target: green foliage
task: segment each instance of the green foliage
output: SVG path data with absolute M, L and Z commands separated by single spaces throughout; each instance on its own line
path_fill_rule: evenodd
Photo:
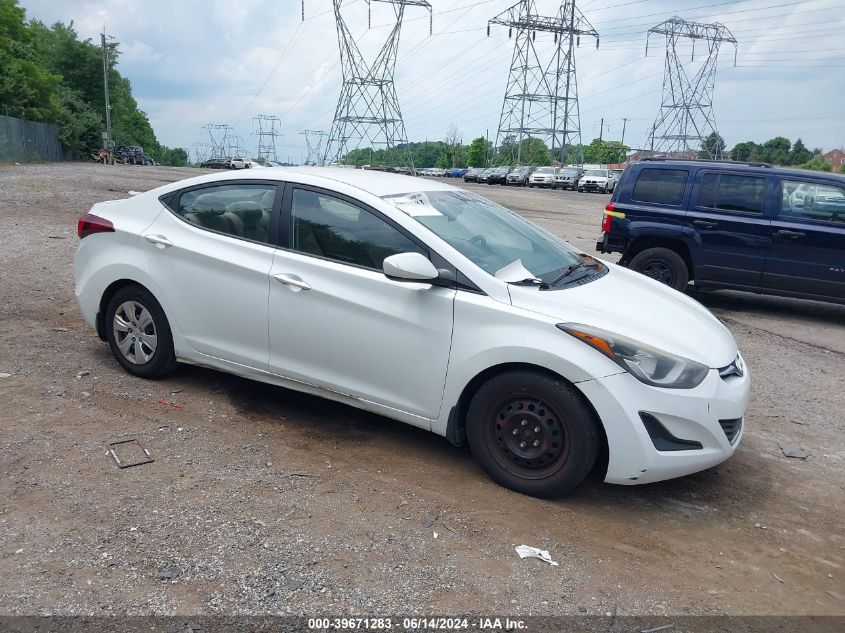
M 618 141 L 606 141 L 598 139 L 594 139 L 589 146 L 583 147 L 583 162 L 595 164 L 616 164 L 624 162 L 629 148 Z M 570 162 L 578 162 L 576 161 L 567 161 Z
M 753 157 L 757 156 L 758 147 L 757 144 L 752 141 L 748 141 L 746 142 L 739 143 L 730 151 L 730 159 L 737 161 L 751 161 Z
M 472 141 L 466 153 L 466 162 L 468 166 L 477 167 L 486 167 L 491 144 L 483 137 L 478 137 Z
M 810 162 L 813 158 L 812 154 L 805 146 L 802 140 L 799 137 L 792 146 L 790 159 L 790 163 L 794 165 L 801 165 Z
M 548 147 L 542 139 L 531 137 L 523 138 L 521 142 L 517 142 L 516 137 L 508 134 L 503 140 L 497 152 L 493 162 L 497 165 L 517 165 L 542 166 L 551 164 L 552 158 Z
M 725 155 L 726 145 L 724 139 L 715 131 L 708 135 L 702 143 L 701 149 L 698 153 L 698 157 L 704 159 L 722 159 Z
M 49 28 L 36 19 L 26 23 L 24 10 L 18 6 L 18 0 L 0 0 L 0 112 L 31 120 L 57 124 L 60 141 L 67 147 L 83 154 L 95 151 L 102 145 L 101 136 L 105 128 L 102 52 L 100 46 L 89 40 L 80 40 L 72 22 L 68 25 L 58 22 Z M 112 135 L 116 145 L 138 145 L 162 164 L 185 165 L 187 158 L 185 150 L 160 146 L 146 114 L 140 110 L 132 94 L 130 82 L 115 67 L 120 54 L 117 43 L 108 43 L 108 50 Z
M 815 158 L 807 162 L 799 165 L 800 168 L 818 171 L 823 171 L 828 172 L 832 171 L 832 167 L 828 162 L 821 158 Z

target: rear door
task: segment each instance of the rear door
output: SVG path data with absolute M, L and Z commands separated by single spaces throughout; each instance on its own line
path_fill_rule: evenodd
M 200 353 L 266 371 L 269 357 L 267 305 L 270 281 L 268 276 L 273 262 L 273 225 L 281 205 L 281 188 L 277 182 L 247 181 L 232 181 L 187 189 L 166 199 L 169 211 L 162 212 L 144 234 L 149 269 L 157 285 L 157 294 L 191 347 Z
M 799 178 L 782 178 L 778 188 L 779 196 L 779 206 L 778 213 L 771 226 L 771 244 L 763 277 L 763 286 L 773 289 L 845 300 L 845 187 L 825 182 Z
M 771 196 L 776 180 L 772 177 L 755 173 L 706 170 L 700 170 L 698 174 L 685 222 L 685 233 L 692 243 L 695 282 L 713 282 L 754 287 L 759 286 L 770 241 L 771 220 L 765 213 L 767 196 Z

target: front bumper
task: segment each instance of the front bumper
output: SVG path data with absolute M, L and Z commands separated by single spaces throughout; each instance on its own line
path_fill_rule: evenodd
M 579 188 L 585 191 L 593 191 L 604 190 L 609 187 L 609 183 L 601 182 L 585 182 L 579 184 Z
M 723 379 L 714 368 L 702 384 L 693 389 L 662 389 L 645 385 L 626 372 L 576 384 L 591 402 L 604 426 L 608 442 L 608 466 L 605 481 L 609 483 L 632 485 L 660 481 L 690 474 L 715 466 L 731 456 L 741 441 L 745 424 L 744 418 L 750 394 L 751 378 L 746 368 L 744 376 L 733 376 Z M 641 417 L 642 412 L 652 416 L 674 437 L 699 443 L 701 447 L 688 450 L 658 450 Z
M 538 180 L 532 179 L 528 181 L 530 185 L 541 187 L 549 187 L 553 186 L 554 182 L 552 179 L 548 179 Z

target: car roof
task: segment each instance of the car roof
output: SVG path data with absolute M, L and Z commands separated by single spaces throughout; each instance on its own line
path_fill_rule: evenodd
M 336 167 L 271 167 L 260 170 L 260 174 L 246 176 L 241 170 L 210 174 L 175 183 L 167 187 L 168 191 L 174 191 L 193 185 L 248 178 L 258 178 L 262 180 L 274 180 L 298 182 L 297 176 L 308 176 L 326 180 L 325 185 L 330 189 L 333 182 L 346 184 L 380 197 L 422 191 L 457 190 L 458 188 L 448 184 L 405 175 L 386 172 Z
M 662 159 L 658 160 L 647 160 L 635 161 L 630 164 L 652 168 L 671 168 L 681 166 L 686 168 L 707 169 L 726 169 L 742 171 L 758 174 L 771 174 L 807 178 L 827 179 L 841 183 L 845 183 L 845 175 L 829 172 L 804 169 L 793 167 L 777 166 L 764 163 L 742 162 L 725 160 L 685 159 Z

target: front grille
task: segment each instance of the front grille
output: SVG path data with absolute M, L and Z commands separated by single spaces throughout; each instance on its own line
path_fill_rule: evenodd
M 719 420 L 719 423 L 725 434 L 730 444 L 733 444 L 738 436 L 743 424 L 743 418 L 737 418 L 735 419 L 727 419 Z

